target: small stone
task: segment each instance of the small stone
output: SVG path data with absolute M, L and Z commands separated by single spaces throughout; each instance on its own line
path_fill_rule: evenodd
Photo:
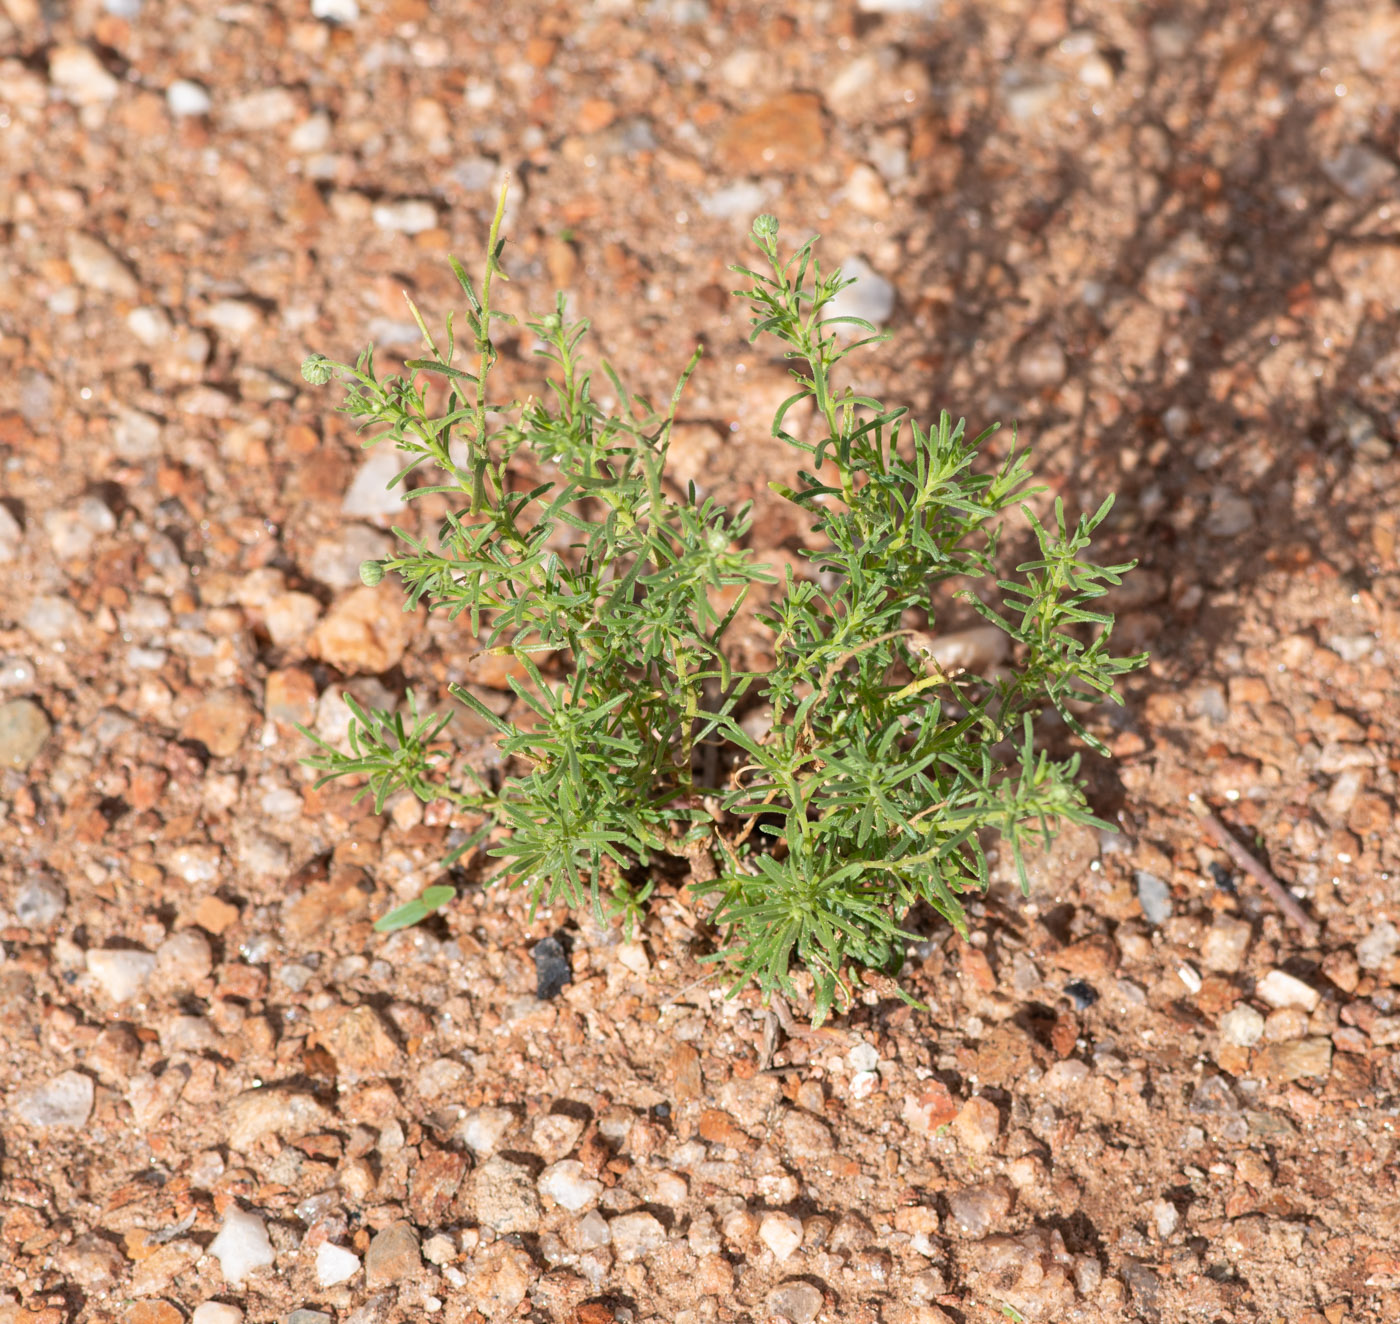
M 578 1212 L 596 1203 L 604 1188 L 602 1183 L 590 1178 L 581 1161 L 565 1159 L 550 1165 L 542 1172 L 538 1182 L 539 1192 L 570 1212 Z
M 163 1298 L 153 1300 L 138 1300 L 131 1303 L 123 1314 L 123 1324 L 183 1324 L 183 1316 L 176 1306 Z
M 273 1265 L 276 1257 L 262 1217 L 232 1204 L 225 1211 L 220 1231 L 207 1251 L 219 1260 L 224 1278 L 233 1286 L 240 1286 L 252 1272 Z
M 29 699 L 17 699 L 0 705 L 0 770 L 25 771 L 35 759 L 48 739 L 52 728 L 48 718 L 39 704 Z
M 194 923 L 212 935 L 219 936 L 238 920 L 240 912 L 236 906 L 224 901 L 216 895 L 210 894 L 201 900 L 195 910 L 192 917 Z
M 366 1285 L 371 1290 L 398 1282 L 420 1273 L 422 1269 L 418 1238 L 409 1222 L 401 1220 L 390 1224 L 375 1235 L 369 1245 L 365 1259 Z
M 801 1221 L 793 1215 L 776 1212 L 764 1213 L 759 1225 L 758 1237 L 769 1249 L 779 1263 L 786 1261 L 801 1245 L 803 1237 L 803 1227 Z
M 316 717 L 318 696 L 314 679 L 308 672 L 300 668 L 292 667 L 268 672 L 264 691 L 263 710 L 266 719 L 290 726 L 293 722 L 310 726 Z
M 43 641 L 54 641 L 75 635 L 84 619 L 76 608 L 67 599 L 53 595 L 37 595 L 25 615 L 23 623 L 28 633 Z
M 1172 903 L 1170 887 L 1165 881 L 1148 871 L 1138 870 L 1134 876 L 1139 904 L 1146 919 L 1154 926 L 1159 926 L 1172 916 Z
M 800 1279 L 781 1283 L 769 1291 L 765 1299 L 765 1309 L 769 1315 L 777 1316 L 791 1324 L 812 1324 L 823 1308 L 824 1299 L 820 1290 L 812 1284 Z
M 793 1158 L 801 1160 L 821 1159 L 834 1151 L 834 1142 L 829 1128 L 817 1118 L 804 1110 L 794 1109 L 784 1114 L 781 1126 L 784 1147 Z
M 86 967 L 114 1002 L 126 1002 L 136 997 L 144 991 L 155 969 L 156 957 L 148 952 L 126 949 L 93 949 L 86 952 Z
M 739 181 L 700 196 L 699 201 L 700 210 L 706 215 L 714 218 L 728 220 L 741 219 L 748 221 L 764 207 L 768 201 L 769 191 L 763 184 L 755 181 Z
M 416 619 L 391 595 L 372 588 L 360 587 L 338 598 L 309 639 L 306 651 L 349 675 L 378 675 L 397 665 L 402 659 L 413 634 Z
M 1309 1027 L 1309 1016 L 1300 1006 L 1286 1006 L 1272 1010 L 1265 1019 L 1263 1038 L 1268 1042 L 1275 1043 L 1298 1039 L 1305 1036 Z
M 389 535 L 365 524 L 355 523 L 343 526 L 335 536 L 317 540 L 302 565 L 308 576 L 338 591 L 358 586 L 362 583 L 359 567 L 366 560 L 381 560 L 389 556 L 393 548 L 393 541 Z M 397 509 L 389 513 L 400 513 Z M 346 502 L 351 500 L 347 493 Z
M 191 1324 L 242 1324 L 244 1313 L 239 1307 L 219 1301 L 207 1301 L 196 1307 L 191 1315 Z
M 389 484 L 405 467 L 411 458 L 406 452 L 387 444 L 378 444 L 368 450 L 342 500 L 342 513 L 350 517 L 403 516 L 405 495 L 408 489 L 401 483 L 391 488 Z M 358 560 L 355 575 L 345 586 L 359 582 Z M 380 552 L 371 553 L 371 557 L 384 554 Z
M 181 79 L 175 81 L 167 88 L 166 97 L 168 106 L 172 114 L 178 117 L 202 116 L 208 114 L 212 107 L 212 100 L 208 91 L 201 85 L 193 81 Z
M 437 205 L 426 199 L 405 199 L 375 205 L 371 213 L 374 224 L 380 229 L 395 233 L 414 235 L 436 228 L 438 222 Z
M 1254 509 L 1249 500 L 1223 487 L 1212 494 L 1210 506 L 1204 521 L 1204 528 L 1207 534 L 1216 538 L 1229 538 L 1244 533 L 1253 527 L 1256 521 Z
M 985 1153 L 996 1144 L 1000 1128 L 1000 1115 L 996 1106 L 984 1097 L 975 1096 L 965 1103 L 952 1122 L 952 1130 L 962 1146 L 973 1153 Z
M 47 1082 L 21 1091 L 16 1095 L 12 1106 L 15 1115 L 25 1124 L 44 1129 L 76 1129 L 85 1125 L 93 1110 L 95 1093 L 92 1078 L 75 1071 L 67 1071 L 56 1076 Z
M 1068 371 L 1067 359 L 1063 348 L 1055 341 L 1043 341 L 1029 347 L 1021 354 L 1017 367 L 1018 378 L 1026 386 L 1037 390 L 1058 385 L 1064 381 Z
M 539 1228 L 541 1209 L 535 1183 L 527 1168 L 498 1156 L 492 1156 L 474 1174 L 475 1210 L 478 1222 L 500 1233 L 533 1233 Z
M 1247 1049 L 1258 1043 L 1264 1032 L 1265 1019 L 1259 1011 L 1247 1004 L 1239 1004 L 1221 1016 L 1217 1026 L 1224 1042 Z
M 340 24 L 348 24 L 356 22 L 359 17 L 359 9 L 356 0 L 312 0 L 311 9 L 313 17 L 329 22 Z
M 1117 965 L 1118 951 L 1111 939 L 1104 935 L 1094 935 L 1073 943 L 1059 950 L 1053 957 L 1055 964 L 1072 975 L 1090 979 L 1101 977 L 1111 972 Z
M 644 1257 L 661 1248 L 667 1240 L 666 1230 L 657 1218 L 644 1211 L 635 1211 L 610 1220 L 609 1225 L 611 1242 L 615 1256 L 623 1262 L 633 1261 Z
M 1363 144 L 1351 143 L 1346 146 L 1334 157 L 1322 163 L 1322 170 L 1329 180 L 1351 198 L 1358 201 L 1365 201 L 1390 186 L 1398 174 L 1395 165 L 1384 156 Z
M 879 327 L 889 320 L 894 311 L 896 303 L 896 288 L 859 256 L 851 256 L 840 265 L 843 277 L 855 279 L 855 283 L 842 289 L 824 310 L 823 315 L 827 321 L 837 318 L 853 317 Z M 851 324 L 834 327 L 839 334 L 852 338 L 868 334 Z
M 256 712 L 250 700 L 240 690 L 226 689 L 209 695 L 187 714 L 181 727 L 181 738 L 199 742 L 216 758 L 229 757 L 237 751 L 256 717 Z
M 302 1307 L 289 1312 L 283 1319 L 283 1324 L 332 1324 L 332 1316 L 325 1312 Z
M 1011 1187 L 1003 1180 L 999 1179 L 989 1182 L 965 1187 L 952 1191 L 947 1198 L 953 1224 L 962 1235 L 972 1239 L 980 1239 L 1010 1212 L 1014 1196 Z
M 1384 921 L 1374 926 L 1367 936 L 1356 944 L 1355 953 L 1357 964 L 1364 970 L 1378 970 L 1387 966 L 1400 948 L 1400 934 L 1393 923 Z
M 157 981 L 165 988 L 176 991 L 190 990 L 212 972 L 213 954 L 208 939 L 196 929 L 187 929 L 170 936 L 157 948 L 155 973 Z
M 1274 969 L 1256 984 L 1255 993 L 1259 998 L 1274 1008 L 1297 1006 L 1310 1013 L 1316 1008 L 1321 997 L 1316 989 L 1281 970 Z
M 0 563 L 7 563 L 17 559 L 23 541 L 24 531 L 21 525 L 7 506 L 0 502 Z
M 321 1040 L 335 1058 L 338 1070 L 346 1079 L 352 1081 L 366 1077 L 381 1077 L 396 1074 L 401 1064 L 400 1050 L 375 1009 L 363 1004 L 347 1010 L 328 1030 L 322 1032 Z
M 445 1222 L 453 1201 L 467 1171 L 467 1157 L 456 1151 L 438 1148 L 425 1141 L 420 1148 L 420 1157 L 410 1176 L 409 1214 L 416 1223 L 423 1226 L 435 1226 Z
M 760 175 L 798 170 L 813 164 L 826 156 L 826 135 L 821 98 L 811 93 L 791 92 L 772 98 L 755 109 L 731 119 L 721 132 L 715 144 L 716 155 L 723 169 L 734 175 Z
M 248 131 L 263 131 L 278 127 L 294 118 L 298 112 L 297 100 L 287 88 L 271 87 L 248 93 L 228 104 L 223 111 L 222 118 L 230 128 Z
M 506 1109 L 495 1107 L 477 1107 L 468 1110 L 456 1128 L 455 1136 L 479 1157 L 490 1155 L 497 1147 L 506 1134 L 516 1125 L 516 1116 Z
M 229 1145 L 233 1150 L 246 1151 L 264 1135 L 275 1135 L 287 1139 L 326 1129 L 334 1124 L 332 1117 L 312 1095 L 281 1086 L 268 1086 L 246 1091 L 238 1095 L 226 1106 L 225 1117 Z
M 533 1148 L 550 1163 L 565 1158 L 577 1144 L 584 1128 L 583 1119 L 568 1114 L 556 1113 L 537 1118 L 532 1128 Z
M 115 516 L 105 503 L 95 496 L 83 497 L 73 508 L 52 509 L 45 514 L 43 522 L 56 558 L 61 561 L 88 558 L 99 539 L 115 530 L 116 526 Z
M 86 46 L 71 44 L 55 47 L 49 57 L 49 79 L 66 99 L 75 105 L 84 106 L 111 102 L 117 96 L 121 84 L 103 65 L 94 52 Z
M 946 1085 L 936 1079 L 924 1083 L 923 1092 L 918 1096 L 906 1096 L 902 1113 L 903 1120 L 917 1135 L 932 1136 L 942 1127 L 949 1124 L 957 1115 L 959 1108 Z
M 550 935 L 538 942 L 532 950 L 536 971 L 537 991 L 536 996 L 543 1001 L 551 1000 L 559 995 L 565 986 L 572 981 L 572 968 L 566 949 L 558 937 Z
M 1252 1060 L 1252 1068 L 1258 1074 L 1271 1081 L 1287 1082 L 1303 1078 L 1325 1077 L 1330 1073 L 1333 1048 L 1330 1039 L 1320 1036 L 1312 1036 L 1286 1042 L 1270 1044 L 1257 1052 Z
M 76 281 L 85 288 L 125 299 L 135 298 L 139 291 L 139 283 L 127 265 L 102 242 L 81 232 L 75 232 L 68 237 L 67 256 Z
M 1201 951 L 1202 961 L 1208 970 L 1231 974 L 1237 973 L 1242 967 L 1252 934 L 1252 926 L 1246 921 L 1222 914 L 1216 917 L 1204 938 Z
M 35 929 L 44 929 L 56 922 L 63 915 L 67 902 L 66 892 L 58 882 L 46 873 L 39 873 L 31 877 L 20 889 L 14 901 L 15 916 L 21 925 Z
M 505 1240 L 496 1242 L 474 1257 L 464 1285 L 465 1296 L 476 1309 L 492 1321 L 504 1321 L 511 1317 L 525 1299 L 538 1272 L 527 1251 Z
M 1175 1206 L 1166 1200 L 1159 1200 L 1152 1206 L 1152 1217 L 1158 1233 L 1163 1240 L 1168 1239 L 1175 1231 L 1179 1222 L 1179 1214 Z

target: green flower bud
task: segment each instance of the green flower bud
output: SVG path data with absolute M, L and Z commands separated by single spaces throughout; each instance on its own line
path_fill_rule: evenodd
M 330 381 L 333 374 L 333 363 L 321 354 L 312 354 L 306 358 L 301 366 L 302 377 L 309 383 L 313 385 L 323 385 Z
M 372 559 L 366 559 L 360 563 L 359 572 L 362 583 L 370 588 L 377 585 L 383 580 L 385 573 L 385 568 L 382 562 Z
M 753 223 L 753 234 L 760 241 L 776 238 L 779 228 L 779 223 L 776 217 L 766 212 L 756 217 Z

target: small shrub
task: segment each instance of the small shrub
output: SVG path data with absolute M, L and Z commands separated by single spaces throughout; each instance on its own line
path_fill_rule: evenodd
M 1023 839 L 1066 822 L 1094 824 L 1078 780 L 1078 756 L 1055 760 L 1036 747 L 1032 722 L 1049 705 L 1091 748 L 1107 753 L 1075 715 L 1080 704 L 1113 698 L 1116 678 L 1144 661 L 1108 653 L 1111 618 L 1089 608 L 1131 566 L 1095 566 L 1085 553 L 1112 500 L 1070 526 L 1058 501 L 1048 528 L 1022 504 L 1040 551 L 1008 580 L 996 577 L 998 515 L 1034 494 L 1024 450 L 993 469 L 976 468 L 980 442 L 945 413 L 930 428 L 832 381 L 844 356 L 884 339 L 865 323 L 824 314 L 847 280 L 819 268 L 810 240 L 784 260 L 771 215 L 754 222 L 760 270 L 737 267 L 756 338 L 774 337 L 792 363 L 793 393 L 777 411 L 772 433 L 810 458 L 795 487 L 769 485 L 809 517 L 820 536 L 808 577 L 786 573 L 756 615 L 772 634 L 772 669 L 754 673 L 733 667 L 725 641 L 748 592 L 774 578 L 743 544 L 751 516 L 694 493 L 676 500 L 663 482 L 671 429 L 693 357 L 664 412 L 630 393 L 604 362 L 615 404 L 604 408 L 579 357 L 588 322 L 569 320 L 562 295 L 553 312 L 527 324 L 554 370 L 549 397 L 503 408 L 488 399 L 495 324 L 511 320 L 491 304 L 503 246 L 498 207 L 479 290 L 456 261 L 475 368 L 455 367 L 452 317 L 441 349 L 414 307 L 428 352 L 380 380 L 368 348 L 353 366 L 313 355 L 302 366 L 308 382 L 345 381 L 344 411 L 408 455 L 394 486 L 426 464 L 440 481 L 405 493 L 405 500 L 443 492 L 453 506 L 432 540 L 397 531 L 399 554 L 361 567 L 365 584 L 396 578 L 412 606 L 466 616 L 486 650 L 516 659 L 524 676 L 510 685 L 536 716 L 529 726 L 512 727 L 460 685 L 452 693 L 495 730 L 505 776 L 493 782 L 467 768 L 453 785 L 439 736 L 449 718 L 353 709 L 348 756 L 316 739 L 322 780 L 361 773 L 379 808 L 399 788 L 481 816 L 447 862 L 483 849 L 498 879 L 528 890 L 532 902 L 564 903 L 635 924 L 653 886 L 647 867 L 665 854 L 691 857 L 691 892 L 707 898 L 735 984 L 791 992 L 794 969 L 810 971 L 816 1021 L 848 997 L 853 967 L 897 971 L 908 938 L 901 920 L 920 901 L 966 932 L 959 895 L 988 883 L 981 833 L 994 828 L 1020 864 Z M 986 676 L 944 667 L 917 621 L 934 628 L 934 589 L 952 579 L 975 582 L 964 601 L 1008 636 L 1015 663 Z M 386 930 L 418 920 L 453 894 L 441 885 L 379 921 Z M 794 405 L 811 399 L 818 441 L 799 440 L 784 425 Z M 759 703 L 772 710 L 767 730 L 738 718 Z M 427 382 L 441 377 L 446 399 L 433 410 Z M 545 674 L 535 660 L 546 651 L 564 663 Z M 853 324 L 855 342 L 838 340 L 838 323 Z

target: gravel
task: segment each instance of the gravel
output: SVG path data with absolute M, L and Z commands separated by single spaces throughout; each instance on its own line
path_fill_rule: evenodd
M 275 1264 L 276 1256 L 262 1216 L 230 1204 L 225 1212 L 218 1234 L 208 1248 L 208 1253 L 218 1260 L 225 1280 L 235 1286 L 240 1286 L 251 1274 Z

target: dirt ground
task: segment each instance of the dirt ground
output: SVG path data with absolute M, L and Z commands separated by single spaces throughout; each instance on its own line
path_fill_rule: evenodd
M 1400 834 L 1392 826 L 1400 761 L 1400 567 L 1397 563 L 1400 10 L 1380 0 L 1074 3 L 1070 0 L 605 0 L 240 2 L 0 0 L 0 1322 L 387 1324 L 405 1319 L 930 1324 L 1008 1320 L 1377 1323 L 1399 1319 Z M 704 978 L 708 935 L 676 896 L 658 902 L 638 942 L 474 885 L 430 925 L 383 937 L 371 921 L 430 881 L 459 824 L 404 800 L 379 819 L 342 784 L 315 792 L 294 720 L 343 734 L 339 692 L 443 702 L 454 679 L 504 707 L 509 697 L 459 626 L 399 614 L 394 592 L 359 587 L 356 564 L 388 549 L 384 457 L 367 454 L 297 367 L 311 348 L 346 359 L 373 337 L 387 363 L 417 349 L 405 288 L 434 323 L 461 300 L 445 255 L 477 265 L 498 178 L 510 171 L 509 306 L 540 311 L 562 287 L 633 387 L 663 397 L 696 342 L 708 349 L 683 408 L 678 475 L 728 500 L 758 499 L 757 548 L 791 555 L 803 533 L 765 492 L 790 462 L 766 436 L 783 370 L 747 344 L 725 271 L 760 209 L 841 264 L 859 258 L 893 338 L 857 384 L 915 407 L 1013 421 L 1072 510 L 1119 492 L 1103 554 L 1144 562 L 1118 599 L 1124 643 L 1154 655 L 1100 725 L 1117 758 L 1090 766 L 1093 805 L 1118 831 L 1069 833 L 1035 866 L 1028 900 L 1003 879 L 978 907 L 972 944 L 930 925 L 908 966 L 926 1013 L 867 986 L 853 1011 L 817 1032 Z M 1292 926 L 1191 814 L 1197 792 L 1299 898 L 1318 932 Z M 573 979 L 554 1000 L 537 998 L 538 942 L 562 929 Z M 527 341 L 508 336 L 502 372 L 521 395 L 541 384 Z M 483 734 L 466 719 L 451 729 L 469 754 Z

